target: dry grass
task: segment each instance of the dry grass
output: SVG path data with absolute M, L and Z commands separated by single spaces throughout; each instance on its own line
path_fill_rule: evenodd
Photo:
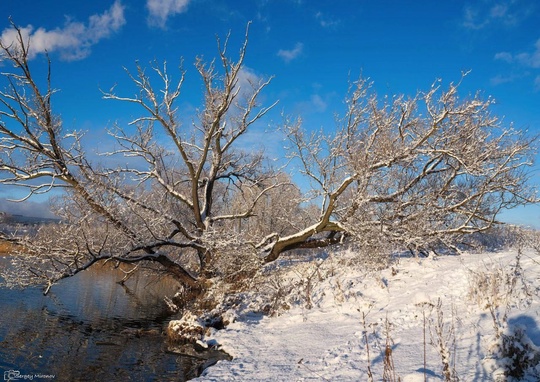
M 2 240 L 0 240 L 0 256 L 4 255 L 8 255 L 12 253 L 15 249 L 16 245 L 10 242 Z

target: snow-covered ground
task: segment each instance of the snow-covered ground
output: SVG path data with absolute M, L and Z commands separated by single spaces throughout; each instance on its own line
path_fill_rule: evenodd
M 216 341 L 235 358 L 231 361 L 221 361 L 206 370 L 196 381 L 368 381 L 370 371 L 374 380 L 405 381 L 444 380 L 443 364 L 449 363 L 448 376 L 459 377 L 459 381 L 482 381 L 503 380 L 504 364 L 511 365 L 513 356 L 517 360 L 513 370 L 524 369 L 520 380 L 538 381 L 540 356 L 535 345 L 540 345 L 540 256 L 532 251 L 524 251 L 516 268 L 517 251 L 420 258 L 402 258 L 383 270 L 367 271 L 359 263 L 355 265 L 342 261 L 335 255 L 315 262 L 284 265 L 280 278 L 274 285 L 294 285 L 282 299 L 290 306 L 272 317 L 236 307 L 229 313 L 236 318 L 225 329 L 213 332 L 207 340 Z M 512 347 L 507 345 L 517 342 L 511 338 L 517 327 L 526 330 L 521 342 Z M 519 361 L 516 354 L 521 348 L 525 354 Z M 500 346 L 504 341 L 507 354 Z

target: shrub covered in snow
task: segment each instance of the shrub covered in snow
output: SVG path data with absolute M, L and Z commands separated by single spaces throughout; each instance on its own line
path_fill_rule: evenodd
M 506 331 L 500 335 L 498 342 L 494 343 L 491 349 L 491 355 L 486 364 L 491 366 L 493 375 L 499 380 L 512 381 L 536 381 L 540 380 L 540 349 L 531 341 L 526 332 L 526 328 L 518 326 L 519 327 L 508 327 Z
M 206 330 L 205 326 L 203 325 L 198 317 L 192 313 L 188 311 L 178 320 L 171 320 L 168 325 L 167 330 L 167 335 L 170 340 L 179 343 L 196 343 L 202 340 Z

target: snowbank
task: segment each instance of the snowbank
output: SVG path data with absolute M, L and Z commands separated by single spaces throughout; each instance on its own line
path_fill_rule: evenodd
M 310 294 L 274 318 L 251 312 L 243 312 L 225 329 L 212 332 L 210 339 L 221 344 L 223 349 L 235 358 L 231 361 L 221 361 L 207 370 L 197 381 L 368 381 L 370 372 L 375 380 L 385 380 L 420 381 L 459 377 L 463 381 L 495 380 L 503 376 L 515 354 L 505 354 L 504 338 L 513 338 L 510 333 L 518 327 L 524 344 L 530 361 L 521 372 L 521 380 L 536 381 L 540 373 L 537 347 L 540 343 L 539 313 L 540 259 L 531 252 L 524 253 L 516 264 L 516 252 L 470 254 L 420 259 L 402 258 L 387 269 L 374 272 L 362 271 L 360 267 L 341 267 L 327 259 L 317 266 L 317 278 L 310 278 L 310 285 L 298 282 L 298 294 Z M 287 274 L 291 278 L 304 274 L 292 265 Z

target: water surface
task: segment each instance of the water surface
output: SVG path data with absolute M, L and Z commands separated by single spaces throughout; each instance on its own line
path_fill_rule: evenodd
M 0 289 L 0 376 L 13 371 L 25 376 L 32 375 L 34 381 L 48 380 L 43 376 L 55 376 L 54 381 L 181 381 L 195 376 L 201 360 L 168 352 L 164 330 L 169 318 L 163 296 L 173 296 L 179 286 L 174 280 L 166 278 L 156 279 L 143 274 L 136 274 L 122 286 L 116 283 L 124 276 L 120 271 L 109 266 L 97 265 L 71 278 L 64 280 L 53 287 L 46 297 L 38 287 L 21 290 Z M 8 266 L 8 258 L 0 258 L 0 266 Z

